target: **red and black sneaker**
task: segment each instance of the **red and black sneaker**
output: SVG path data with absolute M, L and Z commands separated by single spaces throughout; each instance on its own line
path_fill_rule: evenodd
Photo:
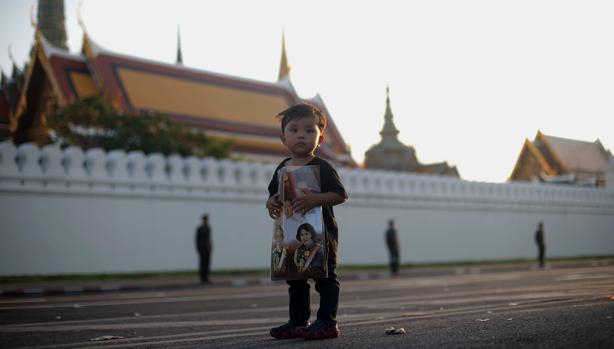
M 298 331 L 299 331 L 306 326 L 309 326 L 309 322 L 297 325 L 289 321 L 289 322 L 280 326 L 271 328 L 270 333 L 271 336 L 277 339 L 301 338 Z
M 298 334 L 303 338 L 309 340 L 319 339 L 336 338 L 339 336 L 340 332 L 338 327 L 336 324 L 332 325 L 329 325 L 320 320 L 316 320 L 315 322 L 307 326 L 297 330 Z

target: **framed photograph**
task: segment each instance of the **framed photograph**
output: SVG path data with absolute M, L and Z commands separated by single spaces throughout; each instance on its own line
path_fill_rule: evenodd
M 274 226 L 271 259 L 271 279 L 276 280 L 291 280 L 313 278 L 327 278 L 327 247 L 321 207 L 317 207 L 305 212 L 294 212 L 292 208 L 293 200 L 309 192 L 320 193 L 320 168 L 316 165 L 310 166 L 286 166 L 278 171 L 279 197 L 283 204 L 283 209 L 280 218 L 276 221 Z

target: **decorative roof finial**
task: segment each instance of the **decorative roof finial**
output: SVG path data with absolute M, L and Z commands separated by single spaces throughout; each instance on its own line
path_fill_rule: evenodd
M 13 64 L 14 67 L 17 67 L 16 59 L 12 53 L 12 46 L 10 43 L 8 46 L 8 54 L 9 58 Z
M 387 84 L 386 91 L 386 108 L 384 118 L 385 120 L 383 128 L 380 134 L 384 140 L 386 138 L 391 138 L 396 139 L 399 132 L 394 123 L 393 118 L 393 114 L 390 105 L 389 91 L 389 87 Z
M 81 9 L 83 2 L 83 0 L 80 0 L 77 7 L 77 16 L 78 24 L 81 28 L 83 31 L 84 35 L 87 35 L 87 32 L 85 24 L 81 14 Z
M 31 23 L 32 27 L 38 29 L 38 25 L 36 19 L 36 14 L 35 16 L 36 9 L 34 4 L 32 4 L 30 14 Z
M 177 49 L 176 64 L 183 65 L 182 54 L 181 46 L 180 31 L 180 26 L 178 26 L 177 29 Z
M 288 62 L 286 51 L 285 42 L 285 33 L 286 32 L 282 31 L 282 53 L 278 77 L 278 81 L 280 81 L 285 78 L 289 79 L 289 75 L 291 68 Z

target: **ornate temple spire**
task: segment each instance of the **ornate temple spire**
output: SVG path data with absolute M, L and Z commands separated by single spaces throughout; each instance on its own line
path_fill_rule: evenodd
M 377 144 L 368 149 L 365 153 L 365 167 L 398 171 L 416 171 L 421 165 L 417 159 L 414 148 L 401 143 L 398 138 L 399 131 L 396 127 L 393 120 L 393 114 L 390 105 L 389 88 L 387 85 L 386 90 L 386 108 L 384 116 L 384 125 L 380 133 L 381 137 L 381 141 Z
M 37 23 L 38 27 L 45 38 L 56 47 L 67 49 L 67 43 L 66 45 L 67 38 L 65 26 L 64 5 L 64 0 L 38 0 Z
M 183 65 L 182 54 L 181 45 L 180 32 L 180 28 L 178 25 L 177 32 L 177 51 L 176 64 Z
M 291 68 L 289 64 L 288 63 L 286 50 L 285 43 L 285 34 L 286 33 L 282 32 L 282 54 L 281 58 L 279 71 L 278 80 L 279 81 L 285 78 L 289 79 L 289 75 Z
M 391 110 L 390 103 L 389 92 L 389 88 L 387 85 L 386 90 L 386 109 L 384 117 L 384 125 L 380 133 L 383 140 L 392 139 L 396 140 L 399 133 L 399 131 L 396 127 L 393 120 L 393 114 Z

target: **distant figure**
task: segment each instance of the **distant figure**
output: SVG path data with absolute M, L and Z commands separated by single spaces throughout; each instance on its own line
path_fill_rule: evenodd
M 399 264 L 399 243 L 397 234 L 394 223 L 394 220 L 390 219 L 388 223 L 388 228 L 385 234 L 386 243 L 389 251 L 390 259 L 390 270 L 391 274 L 396 275 L 398 274 Z
M 539 266 L 543 268 L 544 267 L 545 249 L 544 233 L 543 224 L 544 223 L 540 222 L 539 221 L 537 230 L 535 233 L 535 241 L 537 245 L 538 249 L 538 258 Z
M 202 218 L 202 223 L 198 228 L 196 232 L 196 244 L 200 259 L 199 269 L 199 273 L 200 277 L 202 283 L 210 283 L 209 277 L 210 261 L 211 253 L 212 249 L 211 236 L 211 229 L 209 225 L 208 218 L 208 214 L 203 214 L 201 218 Z

